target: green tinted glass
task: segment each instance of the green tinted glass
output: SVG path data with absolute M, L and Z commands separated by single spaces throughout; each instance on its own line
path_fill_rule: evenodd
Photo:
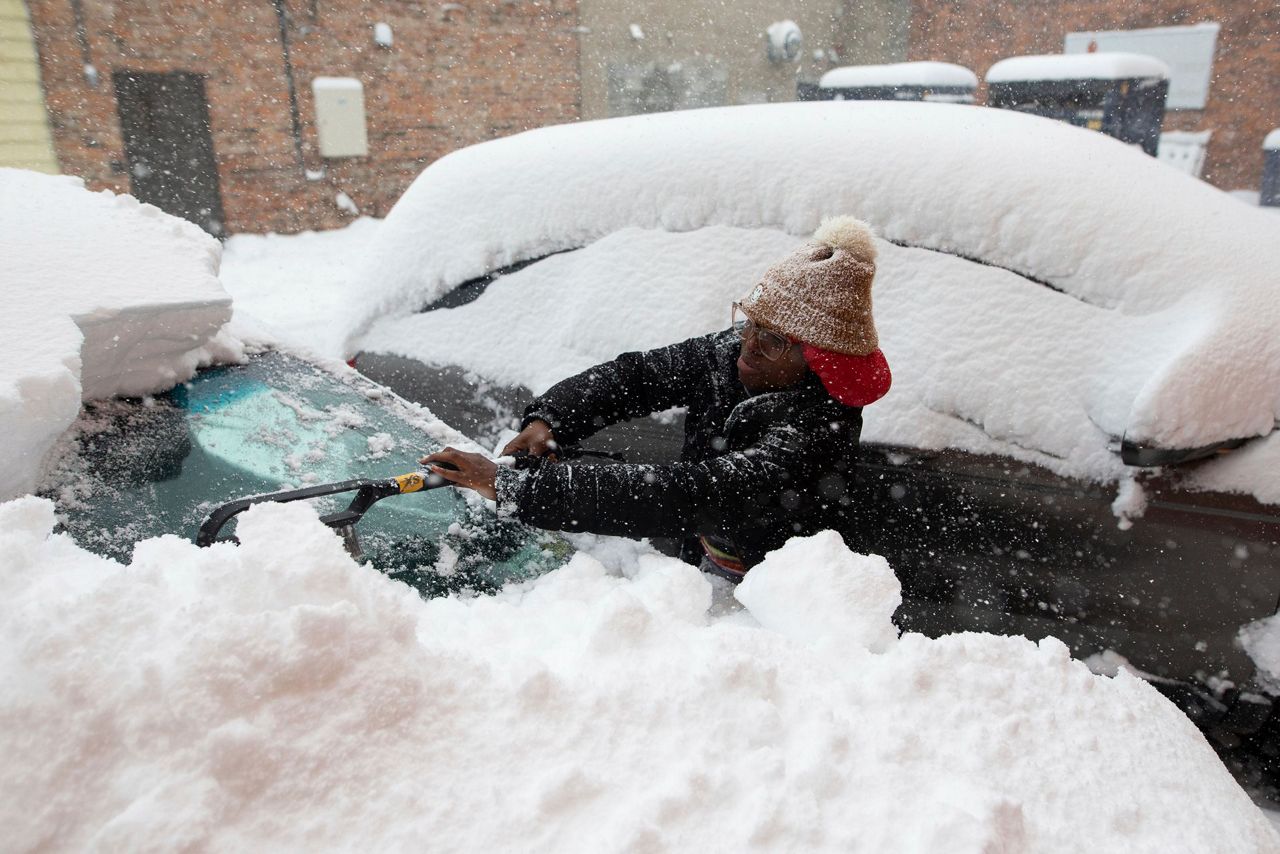
M 152 402 L 109 401 L 88 405 L 62 445 L 62 453 L 42 491 L 57 501 L 66 529 L 82 546 L 111 557 L 126 560 L 137 540 L 168 533 L 191 537 L 205 516 L 219 504 L 243 496 L 353 478 L 386 477 L 416 470 L 418 456 L 440 447 L 413 423 L 424 418 L 408 405 L 358 376 L 339 377 L 281 353 L 266 353 L 246 364 L 210 370 Z M 356 528 L 365 557 L 376 567 L 431 594 L 467 588 L 490 589 L 508 580 L 536 575 L 562 563 L 570 550 L 563 540 L 469 505 L 457 491 L 447 488 L 391 497 L 375 505 Z M 320 513 L 341 509 L 352 496 L 344 495 L 314 501 Z

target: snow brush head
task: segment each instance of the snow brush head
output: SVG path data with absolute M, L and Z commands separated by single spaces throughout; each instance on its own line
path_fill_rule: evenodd
M 823 221 L 810 242 L 769 268 L 741 305 L 756 322 L 810 345 L 838 354 L 865 356 L 879 349 L 878 337 L 872 317 L 871 289 L 875 274 L 877 253 L 873 233 L 867 224 L 851 216 L 839 216 Z

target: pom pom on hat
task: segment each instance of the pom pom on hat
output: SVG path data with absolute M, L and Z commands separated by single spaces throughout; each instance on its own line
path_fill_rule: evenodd
M 877 256 L 872 230 L 865 222 L 851 216 L 838 216 L 823 221 L 813 236 L 814 241 L 847 251 L 867 263 L 874 263 Z

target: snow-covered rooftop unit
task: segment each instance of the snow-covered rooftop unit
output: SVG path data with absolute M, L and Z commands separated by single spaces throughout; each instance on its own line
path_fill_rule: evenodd
M 1170 71 L 1167 65 L 1157 58 L 1140 54 L 1119 52 L 1013 57 L 996 62 L 987 72 L 988 102 L 991 107 L 1017 110 L 1060 120 L 1098 131 L 1143 148 L 1149 155 L 1156 156 L 1169 84 Z
M 972 71 L 962 66 L 946 62 L 919 61 L 889 64 L 850 66 L 833 69 L 822 76 L 817 84 L 803 83 L 798 85 L 798 100 L 887 100 L 936 101 L 954 103 L 972 103 L 979 79 Z
M 1156 57 L 1129 53 L 1091 53 L 1087 54 L 1022 56 L 1004 59 L 991 66 L 986 76 L 987 83 L 1093 80 L 1169 79 L 1168 66 Z

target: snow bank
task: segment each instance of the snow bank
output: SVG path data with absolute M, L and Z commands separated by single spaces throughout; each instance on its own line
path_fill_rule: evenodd
M 1119 52 L 1099 52 L 1063 55 L 1041 55 L 1013 57 L 998 61 L 987 71 L 986 82 L 993 83 L 1102 79 L 1109 80 L 1144 79 L 1151 78 L 1170 79 L 1170 68 L 1158 58 L 1142 54 Z
M 976 635 L 896 637 L 889 619 L 897 594 L 884 562 L 849 554 L 830 536 L 794 541 L 756 568 L 738 594 L 749 608 L 711 617 L 712 587 L 695 569 L 656 554 L 640 555 L 621 576 L 585 553 L 550 575 L 491 597 L 421 601 L 407 588 L 354 564 L 306 506 L 279 505 L 250 510 L 239 527 L 244 545 L 201 550 L 173 536 L 142 542 L 127 567 L 88 554 L 52 530 L 53 505 L 29 497 L 0 506 L 0 632 L 3 636 L 0 748 L 0 818 L 15 849 L 98 849 L 611 850 L 1128 851 L 1275 851 L 1274 833 L 1186 718 L 1136 677 L 1095 677 L 1058 642 Z
M 806 237 L 824 216 L 849 212 L 870 221 L 886 240 L 985 261 L 1047 283 L 1022 282 L 1031 316 L 1000 305 L 985 288 L 995 277 L 967 276 L 968 290 L 946 276 L 957 268 L 918 263 L 908 280 L 922 304 L 942 301 L 955 309 L 919 335 L 881 338 L 891 360 L 947 338 L 973 354 L 988 348 L 1000 372 L 974 376 L 976 393 L 954 381 L 964 367 L 939 361 L 923 383 L 895 381 L 895 393 L 947 417 L 987 427 L 1043 380 L 1035 364 L 1018 364 L 999 348 L 1031 346 L 1067 353 L 1085 372 L 1072 383 L 1085 395 L 1059 400 L 1075 419 L 1105 412 L 1100 430 L 1146 443 L 1183 448 L 1271 432 L 1280 410 L 1280 303 L 1274 299 L 1280 252 L 1273 219 L 1106 136 L 1016 112 L 943 105 L 866 102 L 781 104 L 648 115 L 546 128 L 463 149 L 437 161 L 418 178 L 379 229 L 356 283 L 349 313 L 354 328 L 383 315 L 408 314 L 467 279 L 513 262 L 592 243 L 627 226 L 683 232 L 715 225 L 775 230 Z M 1079 322 L 1057 323 L 1057 309 L 1095 308 L 1110 328 L 1136 326 L 1146 330 L 1138 341 L 1117 340 L 1111 351 L 1094 351 Z M 628 295 L 628 310 L 609 324 L 614 331 L 660 313 L 643 289 Z M 1048 411 L 1018 429 L 1026 447 L 1053 454 Z M 636 270 L 603 271 L 594 285 L 602 298 Z M 915 322 L 880 301 L 877 322 L 907 329 Z M 888 273 L 877 281 L 877 300 L 896 286 Z M 972 336 L 974 322 L 997 328 L 995 336 Z M 1119 363 L 1125 368 L 1119 381 L 1106 374 Z M 974 299 L 993 315 L 966 307 Z M 667 294 L 654 277 L 651 293 Z M 573 312 L 567 297 L 556 307 Z
M 236 330 L 258 327 L 256 333 L 292 350 L 332 358 L 340 358 L 352 326 L 345 301 L 349 299 L 353 275 L 360 258 L 382 221 L 363 216 L 341 229 L 285 235 L 238 234 L 225 242 L 220 274 L 221 283 L 234 300 Z
M 820 78 L 819 87 L 826 88 L 880 87 L 893 86 L 952 87 L 976 89 L 979 81 L 972 71 L 962 66 L 946 62 L 917 61 L 891 64 L 848 66 L 836 68 L 827 72 Z
M 0 168 L 0 253 L 5 265 L 5 310 L 0 316 L 0 432 L 9 444 L 0 463 L 0 498 L 31 490 L 46 452 L 78 412 L 81 400 L 157 392 L 191 377 L 197 365 L 210 357 L 211 340 L 230 316 L 230 300 L 216 281 L 220 244 L 197 227 L 126 195 L 86 192 L 81 179 Z

